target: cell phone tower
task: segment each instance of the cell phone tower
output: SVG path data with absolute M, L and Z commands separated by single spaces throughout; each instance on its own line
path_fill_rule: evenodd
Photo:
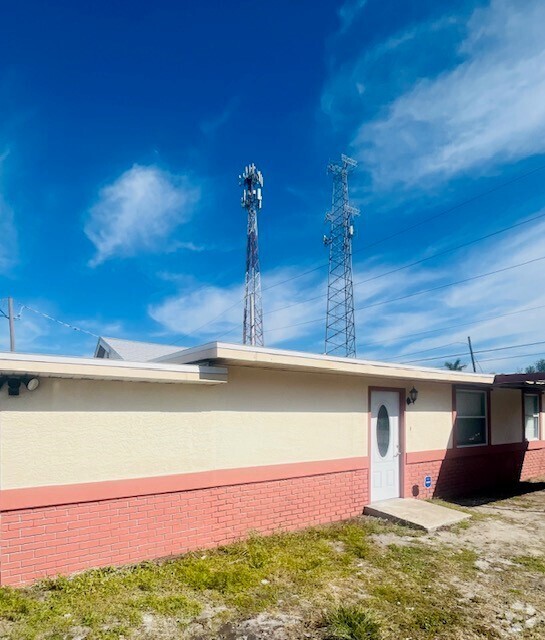
M 263 331 L 263 319 L 260 272 L 258 248 L 258 237 L 257 212 L 262 206 L 262 198 L 263 176 L 256 168 L 254 164 L 245 167 L 244 171 L 239 177 L 239 183 L 243 188 L 243 194 L 241 200 L 241 205 L 247 212 L 247 241 L 244 314 L 243 321 L 243 344 L 248 344 L 254 346 L 264 346 Z
M 327 169 L 333 176 L 332 210 L 326 214 L 326 223 L 330 223 L 330 235 L 324 237 L 324 244 L 329 247 L 329 264 L 327 310 L 325 344 L 325 354 L 356 357 L 356 349 L 352 268 L 352 240 L 354 233 L 354 219 L 360 212 L 349 204 L 348 175 L 357 166 L 357 162 L 343 154 L 341 158 L 341 164 L 329 163 Z

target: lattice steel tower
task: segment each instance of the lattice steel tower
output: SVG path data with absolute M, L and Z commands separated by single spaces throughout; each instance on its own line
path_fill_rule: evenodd
M 327 172 L 333 174 L 333 191 L 331 211 L 326 214 L 326 222 L 330 222 L 330 235 L 324 237 L 324 244 L 329 247 L 329 266 L 325 350 L 325 354 L 356 357 L 354 310 L 352 271 L 352 240 L 354 233 L 354 217 L 360 214 L 357 209 L 349 205 L 348 175 L 357 165 L 356 161 L 342 154 L 340 164 L 329 163 Z
M 245 167 L 244 171 L 239 177 L 239 183 L 243 188 L 243 194 L 241 200 L 242 207 L 246 209 L 248 218 L 247 229 L 247 242 L 244 313 L 243 324 L 243 344 L 258 346 L 264 346 L 263 331 L 263 320 L 258 242 L 257 212 L 262 206 L 262 196 L 263 178 L 261 172 L 256 169 L 255 164 Z

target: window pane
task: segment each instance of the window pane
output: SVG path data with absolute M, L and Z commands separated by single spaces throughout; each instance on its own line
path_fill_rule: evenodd
M 539 438 L 539 399 L 537 395 L 529 394 L 524 396 L 525 416 L 525 436 L 526 440 L 535 440 Z
M 538 412 L 538 396 L 534 395 L 525 395 L 525 412 L 526 416 L 535 416 Z
M 485 414 L 485 392 L 477 392 L 457 391 L 456 398 L 456 408 L 458 416 L 464 417 L 471 417 L 476 416 L 483 417 Z
M 486 444 L 486 418 L 462 418 L 458 417 L 456 421 L 457 431 L 457 445 L 467 445 Z
M 525 432 L 525 436 L 527 440 L 535 440 L 539 438 L 539 421 L 538 417 L 528 416 L 527 415 L 525 425 L 526 425 Z
M 380 455 L 384 458 L 388 452 L 390 440 L 390 421 L 386 407 L 383 404 L 378 412 L 376 434 L 377 440 L 377 444 Z

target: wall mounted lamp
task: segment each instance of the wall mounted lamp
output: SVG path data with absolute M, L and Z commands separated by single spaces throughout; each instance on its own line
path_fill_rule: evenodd
M 5 383 L 7 383 L 8 393 L 9 396 L 19 396 L 21 385 L 24 385 L 28 391 L 33 391 L 37 389 L 39 385 L 39 380 L 37 377 L 29 376 L 2 376 L 0 379 L 0 390 Z
M 413 386 L 409 393 L 409 394 L 406 400 L 407 404 L 408 405 L 415 404 L 416 401 L 418 397 L 418 390 Z

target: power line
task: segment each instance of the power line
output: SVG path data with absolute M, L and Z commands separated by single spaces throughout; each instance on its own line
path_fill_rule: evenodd
M 521 358 L 538 357 L 544 357 L 544 352 L 535 352 L 528 354 L 521 354 L 510 356 L 504 356 L 497 358 L 488 358 L 480 360 L 480 362 L 488 362 L 504 360 L 508 360 Z
M 457 328 L 471 326 L 513 315 L 537 310 L 545 308 L 545 305 L 541 305 L 533 307 L 526 308 L 493 316 L 489 316 L 476 321 L 460 323 L 437 329 L 428 330 L 410 334 L 406 334 L 398 338 L 398 341 L 408 338 L 421 336 L 433 333 L 438 333 Z M 383 345 L 383 340 L 366 343 L 363 344 L 366 346 Z M 401 354 L 397 356 L 393 358 L 404 357 L 411 354 Z
M 383 362 L 388 362 L 395 361 L 399 357 L 404 357 L 413 355 L 417 355 L 423 353 L 429 353 L 427 352 L 438 350 L 446 347 L 451 346 L 458 344 L 466 344 L 459 341 L 455 341 L 435 347 L 423 350 L 407 353 L 397 356 L 391 357 Z
M 474 321 L 459 323 L 438 328 L 409 334 L 405 334 L 396 339 L 390 340 L 390 342 L 403 341 L 408 338 L 419 337 L 434 333 L 439 333 L 462 327 L 473 326 L 510 316 L 545 309 L 545 305 L 538 305 L 538 306 L 523 308 L 518 310 L 492 316 L 487 316 Z M 422 353 L 428 350 L 423 350 L 415 352 L 405 353 L 390 357 L 383 362 L 395 362 L 397 359 L 416 354 Z M 360 343 L 360 347 L 380 346 L 384 346 L 384 340 Z M 429 350 L 430 351 L 442 348 L 456 344 L 466 344 L 459 341 L 449 343 L 440 345 Z M 234 332 L 237 327 L 234 327 L 219 335 L 218 339 L 230 334 Z
M 516 268 L 540 261 L 545 260 L 545 256 L 541 256 L 521 263 L 474 276 L 450 283 L 422 290 L 394 298 L 382 301 L 356 308 L 357 311 L 376 307 L 395 302 L 404 300 L 427 293 L 438 291 L 443 289 L 500 273 Z M 315 319 L 280 327 L 269 329 L 269 331 L 277 331 L 283 329 L 310 324 L 322 321 L 322 318 L 315 318 Z
M 201 330 L 206 327 L 214 323 L 218 320 L 222 318 L 226 313 L 240 304 L 245 300 L 242 298 L 229 307 L 225 309 L 219 314 L 207 322 L 201 325 L 189 333 L 183 334 L 184 336 L 172 342 L 172 344 L 177 344 L 182 341 L 186 338 L 193 336 Z M 230 329 L 229 333 L 232 331 Z
M 367 305 L 356 309 L 358 310 L 367 309 L 398 301 L 404 300 L 409 298 L 447 288 L 459 284 L 461 284 L 479 279 L 485 277 L 498 274 L 512 269 L 528 265 L 545 259 L 545 256 L 541 256 L 521 263 L 482 274 L 443 285 L 441 285 L 396 298 Z
M 424 263 L 431 260 L 448 254 L 503 233 L 545 217 L 544 213 L 514 224 L 504 228 L 450 248 L 410 263 L 362 280 L 354 282 L 354 286 L 363 284 L 404 270 Z M 302 304 L 324 298 L 326 294 L 322 294 L 302 300 L 268 311 L 267 315 L 293 307 Z
M 324 263 L 317 266 L 308 270 L 298 274 L 290 277 L 282 281 L 273 284 L 266 287 L 262 289 L 262 293 L 276 287 L 287 283 L 304 276 L 317 271 L 326 267 L 328 267 L 328 263 Z
M 536 173 L 545 169 L 545 163 L 527 172 L 522 173 L 509 180 L 503 182 L 488 190 L 479 193 L 448 208 L 441 211 L 395 233 L 384 237 L 353 252 L 354 254 L 378 245 L 388 240 L 403 234 L 416 228 L 428 222 L 450 213 L 462 207 L 490 194 L 498 191 Z M 262 293 L 269 290 L 310 274 L 320 270 L 328 266 L 328 263 L 323 263 L 283 280 L 262 288 Z M 176 344 L 183 341 L 184 337 L 190 337 L 194 335 L 203 328 L 212 324 L 237 305 L 243 303 L 243 298 L 235 304 L 225 309 L 219 314 L 211 320 L 172 343 Z M 289 305 L 282 308 L 272 310 L 266 313 L 265 315 L 288 308 L 295 305 Z M 318 296 L 303 302 L 313 301 L 324 296 Z M 361 284 L 370 280 L 363 280 L 354 284 Z M 382 274 L 375 277 L 381 277 L 387 274 Z M 199 291 L 207 286 L 199 288 Z M 416 265 L 413 264 L 403 268 Z M 502 230 L 495 233 L 502 233 Z M 519 224 L 524 224 L 527 222 L 523 222 Z
M 421 220 L 410 226 L 396 232 L 373 243 L 363 247 L 354 253 L 364 250 L 403 234 L 421 226 L 426 223 L 436 219 L 454 211 L 481 198 L 496 192 L 527 177 L 545 169 L 545 163 L 531 170 L 520 174 L 511 179 L 497 185 L 483 192 L 481 192 L 442 211 L 427 218 Z
M 535 346 L 545 344 L 545 341 L 536 341 L 538 342 L 527 343 L 515 345 L 508 345 L 508 346 L 492 348 L 476 350 L 474 352 L 475 354 L 496 352 L 514 349 L 522 347 Z M 402 362 L 401 364 L 411 364 L 417 362 L 422 362 L 440 360 L 440 359 L 456 357 L 466 356 L 467 352 L 462 353 L 458 353 L 442 355 L 441 356 L 424 358 Z
M 496 192 L 521 180 L 545 169 L 545 163 L 527 172 L 524 172 L 485 191 L 479 193 L 450 207 L 419 221 L 392 234 L 379 239 L 354 251 L 353 254 L 355 254 L 378 245 L 400 235 L 402 235 L 426 223 L 448 214 L 476 201 L 481 198 Z M 270 285 L 262 290 L 263 292 L 314 272 L 328 266 L 326 262 L 315 267 L 277 283 Z
M 80 327 L 65 322 L 57 319 L 53 317 L 48 314 L 43 312 L 24 304 L 21 305 L 21 311 L 23 308 L 32 312 L 69 329 L 83 333 L 91 336 L 95 338 L 99 338 L 98 335 Z

